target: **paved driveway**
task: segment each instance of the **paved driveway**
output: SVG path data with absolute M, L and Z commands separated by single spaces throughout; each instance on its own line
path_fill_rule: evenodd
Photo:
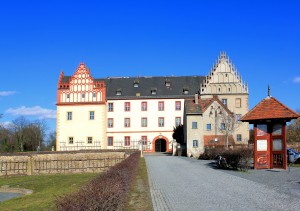
M 150 185 L 150 188 L 154 210 L 178 210 L 182 211 L 203 210 L 291 210 L 300 210 L 300 196 L 296 194 L 300 193 L 300 184 L 295 182 L 297 188 L 290 193 L 286 191 L 279 191 L 279 189 L 262 181 L 269 180 L 265 177 L 272 177 L 272 171 L 270 175 L 265 175 L 261 182 L 242 177 L 248 174 L 255 176 L 252 172 L 248 173 L 223 171 L 225 170 L 215 169 L 210 165 L 211 161 L 206 161 L 183 157 L 145 155 Z M 292 172 L 284 171 L 287 174 Z M 258 170 L 262 172 L 266 170 Z

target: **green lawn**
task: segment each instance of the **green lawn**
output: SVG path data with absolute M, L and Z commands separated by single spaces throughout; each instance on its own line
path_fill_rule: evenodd
M 63 174 L 47 175 L 29 176 L 7 177 L 0 177 L 0 187 L 4 185 L 8 185 L 13 188 L 23 188 L 33 190 L 33 194 L 24 196 L 6 201 L 0 204 L 0 210 L 39 210 L 53 210 L 54 206 L 55 199 L 63 195 L 74 191 L 79 189 L 82 185 L 91 179 L 96 177 L 99 173 L 86 173 L 82 174 Z

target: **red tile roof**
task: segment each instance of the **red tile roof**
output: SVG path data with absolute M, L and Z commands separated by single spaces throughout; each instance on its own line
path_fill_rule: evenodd
M 283 119 L 287 120 L 294 119 L 300 117 L 300 114 L 297 113 L 292 110 L 283 104 L 273 97 L 267 97 L 264 99 L 251 110 L 241 118 L 241 122 L 242 121 L 248 122 L 258 120 L 277 119 Z
M 198 99 L 198 103 L 196 104 L 194 100 L 190 99 L 185 101 L 186 114 L 201 114 L 207 110 L 211 105 L 212 103 L 216 101 L 225 110 L 228 114 L 232 114 L 232 112 L 221 102 L 217 96 L 213 96 L 212 98 L 204 99 Z

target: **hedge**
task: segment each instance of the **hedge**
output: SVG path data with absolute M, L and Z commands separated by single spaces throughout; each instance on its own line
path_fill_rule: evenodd
M 136 151 L 136 153 L 131 154 L 128 158 L 112 167 L 106 172 L 101 174 L 81 188 L 79 191 L 66 196 L 60 199 L 57 199 L 56 204 L 57 210 L 65 211 L 80 210 L 123 210 L 126 206 L 127 201 L 131 185 L 136 175 L 140 153 Z

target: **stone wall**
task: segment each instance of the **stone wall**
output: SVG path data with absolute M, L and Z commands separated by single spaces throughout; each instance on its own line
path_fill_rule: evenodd
M 0 154 L 0 176 L 21 175 L 32 175 L 45 174 L 68 173 L 98 172 L 104 171 L 125 159 L 129 155 L 123 151 L 109 151 L 103 152 L 99 151 L 89 152 L 82 152 L 78 151 L 76 152 L 45 153 L 23 153 L 10 155 L 8 154 Z

